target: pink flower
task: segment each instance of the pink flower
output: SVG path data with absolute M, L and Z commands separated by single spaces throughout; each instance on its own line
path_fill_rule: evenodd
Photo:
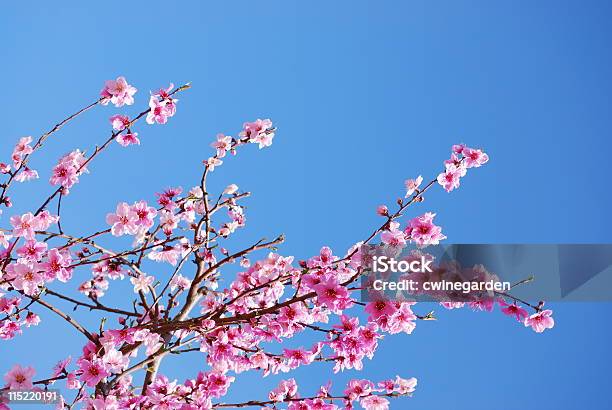
M 211 157 L 207 160 L 205 160 L 203 161 L 204 165 L 208 167 L 209 171 L 214 171 L 215 167 L 219 166 L 223 164 L 223 161 L 218 158 L 214 157 Z
M 206 385 L 209 395 L 213 397 L 220 397 L 226 394 L 229 386 L 235 379 L 234 377 L 223 375 L 225 374 L 211 372 L 206 374 Z
M 44 210 L 36 216 L 37 224 L 38 224 L 37 229 L 44 230 L 48 229 L 50 225 L 56 223 L 60 220 L 59 216 L 55 216 L 50 214 L 47 210 Z
M 146 294 L 149 292 L 149 288 L 152 284 L 155 278 L 152 276 L 147 276 L 142 274 L 137 277 L 130 278 L 131 283 L 134 285 L 134 293 L 142 292 Z
M 300 365 L 307 365 L 311 363 L 314 358 L 312 354 L 303 349 L 283 349 L 283 356 L 288 359 L 288 363 L 290 367 L 294 368 Z
M 381 216 L 387 216 L 388 214 L 388 210 L 387 206 L 383 205 L 379 205 L 377 208 L 377 214 Z
M 178 259 L 180 255 L 180 251 L 174 247 L 170 246 L 155 246 L 147 256 L 150 259 L 157 262 L 165 262 L 169 263 L 174 266 L 178 263 Z
M 23 290 L 26 295 L 33 296 L 37 293 L 38 287 L 44 283 L 44 277 L 39 271 L 38 263 L 33 262 L 26 262 L 19 260 L 17 263 L 7 266 L 7 270 L 12 276 L 12 284 L 15 289 Z
M 17 249 L 17 255 L 30 261 L 37 261 L 41 259 L 43 254 L 47 249 L 47 243 L 43 242 L 39 242 L 35 240 L 28 240 L 23 246 Z
M 127 128 L 127 127 L 130 123 L 130 121 L 128 117 L 124 115 L 114 115 L 109 118 L 109 120 L 112 124 L 113 130 L 120 131 L 121 131 Z
M 217 157 L 221 158 L 225 156 L 227 152 L 232 149 L 232 136 L 226 136 L 220 133 L 221 134 L 217 134 L 217 140 L 210 145 L 217 150 Z
M 154 219 L 157 215 L 158 212 L 155 208 L 151 207 L 144 201 L 140 201 L 132 204 L 131 210 L 136 216 L 135 224 L 139 226 L 143 227 L 147 229 L 151 228 L 154 224 Z
M 117 107 L 121 107 L 124 105 L 131 105 L 135 102 L 133 96 L 137 91 L 137 89 L 127 83 L 126 79 L 121 76 L 114 80 L 110 80 L 106 81 L 103 89 L 101 90 L 100 95 L 102 98 L 101 104 L 106 105 L 111 102 Z
M 460 183 L 460 179 L 462 171 L 461 166 L 450 165 L 446 164 L 446 170 L 438 175 L 437 180 L 438 183 L 443 186 L 446 191 L 449 192 L 459 187 Z
M 13 231 L 12 233 L 14 237 L 23 237 L 26 239 L 30 240 L 34 239 L 35 234 L 35 230 L 39 229 L 39 223 L 32 213 L 29 212 L 20 216 L 16 215 L 10 218 L 10 222 L 13 227 Z
M 554 320 L 551 316 L 553 312 L 550 310 L 545 310 L 534 314 L 530 316 L 524 320 L 524 325 L 527 327 L 531 326 L 533 330 L 538 333 L 542 333 L 546 329 L 550 329 L 554 327 Z
M 405 233 L 399 230 L 399 222 L 391 222 L 387 230 L 383 231 L 381 235 L 381 241 L 385 244 L 392 247 L 400 247 L 406 245 L 406 237 Z
M 78 180 L 77 171 L 73 165 L 67 163 L 59 162 L 53 169 L 53 173 L 50 179 L 50 183 L 53 185 L 61 185 L 67 188 L 72 187 Z
M 11 370 L 4 375 L 4 379 L 9 389 L 19 390 L 23 390 L 32 389 L 33 387 L 32 379 L 35 374 L 35 370 L 31 367 L 27 367 L 23 368 L 19 365 L 15 365 Z
M 344 390 L 344 394 L 349 397 L 350 401 L 356 400 L 360 397 L 366 396 L 370 394 L 373 388 L 373 383 L 368 380 L 360 380 L 354 379 L 349 381 L 347 389 Z
M 505 314 L 509 316 L 514 316 L 519 322 L 523 322 L 528 316 L 528 312 L 524 309 L 519 306 L 515 303 L 511 304 L 507 304 L 504 300 L 501 299 L 497 301 L 502 307 L 501 311 Z
M 413 377 L 408 379 L 404 379 L 397 375 L 395 382 L 397 386 L 395 390 L 398 393 L 402 395 L 408 394 L 414 392 L 417 384 L 417 379 Z
M 72 261 L 69 254 L 60 252 L 58 249 L 52 248 L 47 255 L 47 262 L 42 264 L 42 266 L 46 272 L 47 279 L 52 280 L 56 278 L 62 282 L 67 282 L 72 276 L 72 269 L 69 267 Z
M 53 169 L 53 173 L 49 181 L 53 185 L 60 185 L 67 189 L 63 191 L 66 195 L 68 189 L 78 182 L 78 177 L 87 171 L 85 164 L 87 160 L 84 155 L 80 150 L 75 150 L 59 159 L 58 164 Z
M 410 197 L 413 193 L 417 191 L 423 180 L 422 176 L 420 175 L 415 179 L 409 179 L 405 181 L 405 186 L 407 191 L 405 197 Z
M 479 167 L 487 163 L 489 159 L 488 155 L 479 149 L 468 148 L 464 148 L 462 152 L 465 159 L 466 168 Z
M 38 172 L 27 167 L 23 167 L 25 168 L 20 172 L 19 172 L 15 178 L 15 181 L 19 182 L 23 182 L 39 178 Z
M 235 184 L 230 184 L 224 189 L 223 194 L 230 195 L 232 195 L 238 191 L 239 187 Z
M 258 119 L 254 122 L 247 122 L 243 124 L 243 130 L 239 135 L 247 138 L 249 142 L 254 143 L 258 143 L 260 149 L 271 145 L 274 134 L 271 120 L 267 119 L 264 120 Z
M 177 274 L 170 282 L 170 287 L 172 291 L 176 290 L 177 288 L 182 291 L 186 290 L 190 287 L 191 283 L 191 280 L 187 278 L 180 274 Z
M 405 229 L 405 233 L 409 236 L 410 240 L 415 242 L 420 247 L 431 245 L 438 245 L 440 240 L 446 239 L 446 236 L 441 233 L 442 228 L 432 223 L 436 214 L 428 212 L 409 221 L 407 228 Z
M 121 134 L 117 135 L 116 140 L 121 146 L 126 147 L 132 145 L 140 145 L 140 141 L 137 137 L 139 133 L 123 133 L 125 134 Z
M 297 395 L 297 391 L 298 387 L 294 379 L 289 379 L 287 380 L 282 380 L 276 388 L 269 393 L 269 399 L 276 402 L 281 402 L 288 398 L 293 398 Z
M 39 316 L 34 313 L 30 311 L 26 316 L 26 317 L 24 321 L 27 327 L 33 326 L 37 326 L 40 322 L 41 321 Z
M 388 300 L 381 296 L 370 302 L 366 306 L 364 310 L 370 314 L 369 320 L 375 320 L 379 319 L 382 315 L 390 316 L 394 314 L 397 310 L 395 306 L 393 301 Z
M 161 124 L 165 124 L 168 118 L 173 116 L 176 111 L 176 107 L 175 103 L 179 100 L 168 98 L 160 100 L 158 96 L 154 94 L 150 96 L 149 105 L 150 109 L 147 115 L 146 120 L 147 124 L 152 124 L 156 123 Z
M 79 367 L 82 372 L 80 380 L 84 382 L 87 386 L 92 387 L 96 386 L 101 380 L 110 375 L 104 366 L 100 359 L 92 358 L 91 360 L 81 359 L 79 362 Z
M 370 395 L 360 400 L 360 405 L 366 410 L 389 410 L 389 401 L 383 397 L 374 395 Z
M 121 236 L 125 234 L 135 235 L 138 230 L 137 220 L 138 222 L 138 216 L 126 202 L 122 202 L 117 205 L 116 212 L 115 214 L 109 213 L 106 218 L 106 222 L 111 226 L 111 232 L 113 236 Z
M 22 163 L 23 157 L 27 156 L 33 152 L 33 148 L 29 145 L 32 141 L 32 137 L 28 136 L 29 137 L 22 137 L 18 142 L 14 148 L 12 155 L 13 164 L 16 169 L 20 167 Z
M 345 309 L 350 303 L 349 293 L 345 287 L 338 284 L 336 280 L 332 278 L 330 278 L 320 282 L 313 287 L 317 295 L 318 303 L 326 305 L 331 311 L 337 311 Z
M 2 231 L 0 231 L 0 246 L 1 244 L 4 248 L 8 248 L 9 244 L 8 240 L 12 239 L 13 236 Z

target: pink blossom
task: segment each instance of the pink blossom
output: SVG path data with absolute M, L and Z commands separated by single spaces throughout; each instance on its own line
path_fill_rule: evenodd
M 38 265 L 34 262 L 26 262 L 19 260 L 18 262 L 7 266 L 7 272 L 11 274 L 12 278 L 12 284 L 15 289 L 23 290 L 26 295 L 32 296 L 36 295 L 39 286 L 44 283 L 44 278 L 40 272 Z
M 382 232 L 381 237 L 381 241 L 385 244 L 389 246 L 396 247 L 400 247 L 406 245 L 406 237 L 405 233 L 399 230 L 399 222 L 390 222 L 388 229 Z
M 25 390 L 32 389 L 33 387 L 32 379 L 35 374 L 35 370 L 31 367 L 27 367 L 23 368 L 17 364 L 8 372 L 4 375 L 4 379 L 9 389 L 20 390 Z
M 67 282 L 72 276 L 72 270 L 70 267 L 72 260 L 69 254 L 60 252 L 58 249 L 52 248 L 47 255 L 47 262 L 43 263 L 42 266 L 46 272 L 47 279 L 52 280 L 56 278 L 62 282 Z
M 161 100 L 155 95 L 151 95 L 149 102 L 150 109 L 147 115 L 146 120 L 147 124 L 152 124 L 156 123 L 161 124 L 166 124 L 169 117 L 173 116 L 176 110 L 175 100 Z
M 394 314 L 397 309 L 395 306 L 393 301 L 388 300 L 381 295 L 377 297 L 366 305 L 365 310 L 367 312 L 370 314 L 369 320 L 375 320 L 379 319 L 382 315 L 390 316 Z
M 11 170 L 11 166 L 8 164 L 4 163 L 0 163 L 0 173 L 3 174 L 8 174 Z
M 297 391 L 298 387 L 294 379 L 289 379 L 287 380 L 282 380 L 276 388 L 269 393 L 269 399 L 276 402 L 281 402 L 289 398 L 293 398 L 297 395 Z
M 417 379 L 413 377 L 408 379 L 404 379 L 399 376 L 396 376 L 395 383 L 397 386 L 395 390 L 398 394 L 405 395 L 414 392 L 417 384 Z
M 479 167 L 487 163 L 489 159 L 488 155 L 479 149 L 468 148 L 464 148 L 462 152 L 465 159 L 466 168 Z
M 83 359 L 79 360 L 79 368 L 82 372 L 80 380 L 90 387 L 96 386 L 101 380 L 110 375 L 110 374 L 105 368 L 101 360 L 96 358 L 93 358 L 90 360 Z
M 233 140 L 231 136 L 227 136 L 221 133 L 216 135 L 217 140 L 210 145 L 217 150 L 217 157 L 222 158 L 226 155 L 226 153 L 232 149 L 232 144 Z
M 68 365 L 72 360 L 72 358 L 73 357 L 69 356 L 65 359 L 63 359 L 58 362 L 53 368 L 52 377 L 55 377 L 65 372 L 65 370 Z
M 344 394 L 349 397 L 350 401 L 356 400 L 361 397 L 366 396 L 370 394 L 373 388 L 373 383 L 368 380 L 360 380 L 354 379 L 349 381 L 347 389 L 344 390 Z
M 60 185 L 65 188 L 64 194 L 67 194 L 67 190 L 79 181 L 78 177 L 87 171 L 85 165 L 87 160 L 84 155 L 80 150 L 75 150 L 59 159 L 58 163 L 53 169 L 52 175 L 49 181 L 52 185 Z
M 213 372 L 206 374 L 206 386 L 209 394 L 213 397 L 220 397 L 226 394 L 229 386 L 235 379 L 234 377 L 224 375 L 224 374 Z
M 36 314 L 30 311 L 26 316 L 25 320 L 24 318 L 24 323 L 25 323 L 27 327 L 33 326 L 37 326 L 40 322 L 41 321 L 40 317 Z
M 125 133 L 117 135 L 116 140 L 121 146 L 126 147 L 132 145 L 140 145 L 140 141 L 137 136 L 138 136 L 138 133 Z
M 223 194 L 230 195 L 232 195 L 237 192 L 239 188 L 238 187 L 236 184 L 230 184 L 224 189 Z
M 377 208 L 377 214 L 381 216 L 385 216 L 389 215 L 387 206 L 383 205 L 379 205 Z
M 124 115 L 114 115 L 109 118 L 109 120 L 112 124 L 113 130 L 120 131 L 122 131 L 127 128 L 130 124 L 130 121 L 128 117 Z
M 405 229 L 405 233 L 408 235 L 410 240 L 415 242 L 420 247 L 431 245 L 437 245 L 441 240 L 446 239 L 446 236 L 442 234 L 442 228 L 432 223 L 436 214 L 428 212 L 409 221 L 407 228 Z
M 554 319 L 550 316 L 553 314 L 552 310 L 545 310 L 534 314 L 530 316 L 524 320 L 524 325 L 527 327 L 531 326 L 533 330 L 538 333 L 542 333 L 544 330 L 554 328 Z
M 360 400 L 360 405 L 366 410 L 389 410 L 389 401 L 383 397 L 374 395 L 370 395 Z
M 1 244 L 4 248 L 8 248 L 9 244 L 9 242 L 8 242 L 13 236 L 9 234 L 7 234 L 3 231 L 0 231 L 0 246 Z
M 418 189 L 423 181 L 423 177 L 420 175 L 415 179 L 409 179 L 405 181 L 405 185 L 407 192 L 406 191 L 405 197 L 407 197 L 411 196 L 414 192 L 418 191 Z
M 23 182 L 39 178 L 38 172 L 27 167 L 23 167 L 25 168 L 20 172 L 17 175 L 14 179 L 18 182 Z
M 527 311 L 519 306 L 515 303 L 511 304 L 506 303 L 503 299 L 499 299 L 498 302 L 502 307 L 501 311 L 505 314 L 509 316 L 514 316 L 519 322 L 523 322 L 529 316 Z
M 120 76 L 115 80 L 110 80 L 106 81 L 103 89 L 101 90 L 100 95 L 102 97 L 101 104 L 106 105 L 111 102 L 117 107 L 121 107 L 124 105 L 131 105 L 135 102 L 133 97 L 137 90 L 134 86 L 129 85 L 124 77 Z
M 137 233 L 138 229 L 137 220 L 138 222 L 138 216 L 130 206 L 126 202 L 122 202 L 117 205 L 116 212 L 107 214 L 106 221 L 111 226 L 111 232 L 113 236 L 121 236 L 126 234 L 133 235 Z
M 241 137 L 246 137 L 250 143 L 258 143 L 260 149 L 271 145 L 274 134 L 271 120 L 267 119 L 264 120 L 258 119 L 253 122 L 247 122 L 243 124 L 243 130 L 240 134 Z
M 148 253 L 147 257 L 152 260 L 158 262 L 164 262 L 169 263 L 174 266 L 178 263 L 178 259 L 181 252 L 176 248 L 172 246 L 156 246 Z
M 142 292 L 146 294 L 149 292 L 149 288 L 152 284 L 155 278 L 152 276 L 147 276 L 142 274 L 138 276 L 130 278 L 131 283 L 134 285 L 134 293 Z
M 15 146 L 12 154 L 13 164 L 16 169 L 20 167 L 24 158 L 29 155 L 33 152 L 33 147 L 29 146 L 32 141 L 32 137 L 28 136 L 26 137 L 22 137 Z
M 37 229 L 42 230 L 46 230 L 53 224 L 58 222 L 60 218 L 57 216 L 52 215 L 46 210 L 45 210 L 41 212 L 36 216 L 37 224 Z
M 215 167 L 219 166 L 223 164 L 223 161 L 218 158 L 214 157 L 210 157 L 208 160 L 204 160 L 203 162 L 204 164 L 211 172 L 214 171 Z
M 180 274 L 177 274 L 170 282 L 170 286 L 172 291 L 178 289 L 182 291 L 186 290 L 190 287 L 191 283 L 191 280 L 187 278 Z
M 458 188 L 460 184 L 460 179 L 462 171 L 462 167 L 457 167 L 454 165 L 446 165 L 446 170 L 438 175 L 437 180 L 438 183 L 443 186 L 446 191 L 450 192 L 454 189 Z
M 314 286 L 314 290 L 316 291 L 318 303 L 323 304 L 333 311 L 340 311 L 347 307 L 350 303 L 349 293 L 345 287 L 338 284 L 336 280 L 332 278 L 329 278 Z
M 33 240 L 35 235 L 35 230 L 39 229 L 39 222 L 30 211 L 20 216 L 16 215 L 11 217 L 10 222 L 13 227 L 13 231 L 12 233 L 14 237 L 23 237 L 29 240 Z
M 47 242 L 39 242 L 35 240 L 28 240 L 23 246 L 17 249 L 17 255 L 22 258 L 26 259 L 30 261 L 37 261 L 41 259 L 43 254 L 47 249 Z
M 135 203 L 131 206 L 131 210 L 136 216 L 135 224 L 146 229 L 150 229 L 154 224 L 154 219 L 158 213 L 156 209 L 148 205 L 145 201 L 140 201 Z

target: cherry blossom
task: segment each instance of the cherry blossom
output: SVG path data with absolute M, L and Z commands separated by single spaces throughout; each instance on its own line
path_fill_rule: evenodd
M 420 175 L 415 179 L 409 179 L 405 181 L 406 193 L 405 197 L 409 197 L 410 196 L 417 191 L 423 181 L 423 177 Z
M 46 323 L 47 315 L 55 315 L 84 340 L 80 351 L 63 354 L 59 363 L 38 381 L 33 379 L 35 369 L 16 365 L 5 374 L 6 388 L 42 388 L 51 383 L 62 390 L 62 400 L 87 409 L 211 409 L 232 404 L 228 396 L 235 379 L 247 371 L 263 376 L 294 372 L 296 368 L 324 361 L 335 374 L 344 370 L 362 371 L 376 354 L 382 338 L 401 333 L 416 334 L 417 322 L 435 318 L 419 304 L 405 299 L 390 300 L 374 293 L 362 303 L 360 280 L 364 274 L 365 245 L 381 244 L 398 249 L 411 242 L 422 248 L 446 239 L 441 227 L 434 223 L 435 213 L 416 209 L 428 193 L 440 185 L 449 192 L 459 187 L 462 178 L 488 162 L 488 154 L 462 144 L 454 145 L 441 173 L 424 185 L 422 176 L 405 181 L 405 190 L 393 204 L 377 206 L 378 222 L 368 236 L 343 251 L 325 246 L 303 261 L 281 252 L 284 235 L 259 239 L 240 247 L 250 236 L 240 236 L 247 223 L 245 199 L 251 194 L 234 184 L 208 183 L 212 172 L 250 143 L 262 148 L 270 146 L 277 130 L 268 118 L 243 123 L 236 137 L 217 133 L 210 153 L 203 154 L 203 170 L 186 194 L 181 187 L 168 188 L 132 203 L 118 200 L 115 211 L 106 215 L 106 225 L 91 229 L 81 220 L 75 235 L 63 200 L 91 163 L 117 143 L 123 146 L 139 144 L 137 129 L 140 123 L 165 124 L 177 111 L 176 93 L 189 89 L 189 84 L 176 88 L 172 84 L 151 94 L 147 106 L 136 116 L 117 114 L 109 118 L 113 133 L 95 146 L 74 149 L 60 158 L 47 177 L 54 188 L 42 203 L 19 204 L 21 214 L 11 215 L 9 226 L 0 228 L 0 315 L 0 340 L 11 340 Z M 329 410 L 359 406 L 367 410 L 388 410 L 391 398 L 414 394 L 418 380 L 399 376 L 376 381 L 358 377 L 336 391 L 329 383 L 312 392 L 301 391 L 296 380 L 287 376 L 272 390 L 235 405 L 298 410 Z M 447 309 L 494 310 L 497 301 L 503 312 L 539 333 L 554 326 L 552 311 L 513 299 L 511 294 L 495 299 L 440 302 Z M 0 177 L 4 178 L 0 206 L 11 208 L 11 181 L 24 182 L 38 177 L 38 172 L 28 167 L 29 158 L 57 128 L 39 138 L 21 137 L 7 162 L 0 164 Z M 136 89 L 121 77 L 106 82 L 96 104 L 133 105 Z M 187 353 L 194 355 L 194 372 L 185 380 L 176 380 L 162 362 Z M 67 119 L 65 124 L 88 110 L 82 110 Z M 491 276 L 483 267 L 481 277 Z M 117 237 L 132 235 L 129 241 Z M 89 206 L 91 198 L 79 205 Z
M 128 117 L 124 115 L 120 115 L 118 114 L 110 117 L 109 120 L 111 123 L 113 130 L 120 131 L 122 131 L 128 127 L 130 123 L 130 121 Z
M 127 234 L 132 235 L 136 234 L 138 227 L 137 223 L 139 219 L 139 217 L 132 207 L 130 207 L 126 202 L 122 202 L 117 205 L 116 212 L 107 214 L 106 221 L 111 226 L 111 232 L 113 236 L 121 236 Z
M 543 311 L 535 313 L 528 317 L 524 319 L 524 323 L 526 327 L 531 327 L 535 332 L 540 333 L 547 329 L 550 329 L 554 327 L 554 319 L 551 317 L 553 312 L 550 310 L 543 310 Z
M 12 389 L 21 390 L 25 390 L 33 388 L 32 379 L 35 374 L 34 368 L 29 366 L 24 368 L 17 364 L 8 372 L 4 375 L 4 379 L 8 387 Z
M 109 102 L 113 103 L 117 107 L 121 107 L 125 105 L 131 105 L 135 102 L 133 97 L 137 90 L 136 88 L 127 83 L 126 79 L 122 75 L 115 80 L 110 80 L 106 81 L 104 86 L 100 93 L 101 99 L 101 103 L 106 106 Z
M 408 235 L 409 239 L 414 242 L 419 246 L 422 247 L 430 245 L 437 245 L 442 240 L 446 239 L 446 236 L 441 233 L 443 229 L 432 222 L 436 214 L 434 213 L 428 212 L 420 216 L 410 220 L 404 232 Z

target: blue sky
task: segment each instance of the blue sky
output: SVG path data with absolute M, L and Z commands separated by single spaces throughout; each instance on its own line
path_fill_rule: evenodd
M 7 160 L 14 143 L 22 135 L 37 135 L 74 110 L 96 98 L 103 81 L 124 74 L 139 90 L 133 113 L 145 105 L 148 90 L 191 81 L 194 88 L 181 95 L 177 114 L 166 127 L 139 125 L 142 146 L 123 150 L 118 146 L 94 164 L 64 204 L 65 228 L 79 232 L 104 226 L 104 216 L 121 200 L 153 199 L 153 193 L 171 185 L 194 186 L 216 132 L 237 133 L 243 121 L 270 116 L 280 130 L 270 150 L 246 149 L 216 172 L 212 187 L 221 188 L 231 181 L 254 193 L 248 204 L 248 230 L 241 233 L 244 243 L 285 232 L 288 239 L 280 251 L 305 259 L 326 243 L 339 252 L 366 236 L 378 221 L 373 211 L 379 203 L 391 204 L 402 192 L 404 178 L 435 175 L 456 141 L 485 148 L 492 159 L 487 166 L 470 173 L 456 193 L 433 192 L 414 212 L 434 211 L 452 242 L 583 243 L 610 242 L 609 195 L 612 70 L 610 21 L 612 4 L 604 1 L 494 1 L 332 1 L 146 2 L 73 2 L 58 4 L 27 2 L 0 5 L 0 73 L 3 80 L 1 154 Z M 416 397 L 397 403 L 395 408 L 432 409 L 539 409 L 608 408 L 610 330 L 606 324 L 612 309 L 608 304 L 555 304 L 556 329 L 538 336 L 496 313 L 440 312 L 438 323 L 420 323 L 414 335 L 385 338 L 374 361 L 367 363 L 363 375 L 375 379 L 401 374 L 420 378 Z M 0 372 L 17 362 L 51 366 L 69 345 L 75 356 L 82 342 L 61 322 L 51 319 L 13 342 L 0 344 Z M 90 148 L 107 137 L 107 117 L 119 111 L 107 106 L 74 123 L 49 141 L 45 156 L 37 156 L 32 164 L 44 176 L 59 156 L 74 148 Z M 276 381 L 250 376 L 235 386 L 230 396 L 235 399 L 263 397 Z M 14 190 L 15 203 L 39 203 L 50 190 L 45 178 Z M 312 366 L 295 374 L 304 394 L 326 382 L 321 367 Z M 163 369 L 182 378 L 197 371 L 193 356 Z M 347 373 L 337 379 L 342 381 L 360 374 Z

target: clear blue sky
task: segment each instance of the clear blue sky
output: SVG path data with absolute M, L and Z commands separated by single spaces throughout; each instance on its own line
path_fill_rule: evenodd
M 375 205 L 394 202 L 406 177 L 435 175 L 451 144 L 461 141 L 487 149 L 491 163 L 471 173 L 456 193 L 435 192 L 414 212 L 434 211 L 452 242 L 610 242 L 610 177 L 612 68 L 611 3 L 604 1 L 395 1 L 352 1 L 117 2 L 7 3 L 0 5 L 2 157 L 6 159 L 19 136 L 38 135 L 71 111 L 95 99 L 103 81 L 124 74 L 139 90 L 134 111 L 145 105 L 148 90 L 174 83 L 193 82 L 193 89 L 181 95 L 177 114 L 166 127 L 138 126 L 143 146 L 129 149 L 113 148 L 112 155 L 99 159 L 64 203 L 65 229 L 76 231 L 104 226 L 103 216 L 121 200 L 153 199 L 153 193 L 169 185 L 193 186 L 216 132 L 236 133 L 244 120 L 271 117 L 280 130 L 271 150 L 248 149 L 219 170 L 213 183 L 218 188 L 232 181 L 254 193 L 248 204 L 249 228 L 242 235 L 244 243 L 263 235 L 286 234 L 288 239 L 281 252 L 305 258 L 327 243 L 339 252 L 368 234 L 376 222 Z M 608 397 L 611 335 L 608 324 L 612 306 L 605 304 L 555 304 L 556 329 L 539 336 L 497 313 L 441 312 L 438 323 L 420 323 L 414 335 L 387 338 L 362 375 L 374 379 L 398 374 L 420 378 L 416 397 L 396 403 L 396 408 L 427 409 L 608 409 L 611 405 Z M 82 342 L 64 323 L 52 319 L 12 342 L 0 344 L 0 373 L 16 362 L 49 368 L 69 346 L 75 357 Z M 59 156 L 72 148 L 89 148 L 107 136 L 107 118 L 118 111 L 108 106 L 75 123 L 49 141 L 47 154 L 32 163 L 45 178 L 15 190 L 15 201 L 39 201 L 48 193 L 47 172 Z M 264 397 L 276 380 L 250 376 L 233 386 L 231 399 Z M 303 394 L 326 382 L 318 366 L 296 372 Z M 197 373 L 194 357 L 164 366 L 164 372 L 181 378 Z M 360 375 L 350 372 L 337 378 L 341 381 Z

